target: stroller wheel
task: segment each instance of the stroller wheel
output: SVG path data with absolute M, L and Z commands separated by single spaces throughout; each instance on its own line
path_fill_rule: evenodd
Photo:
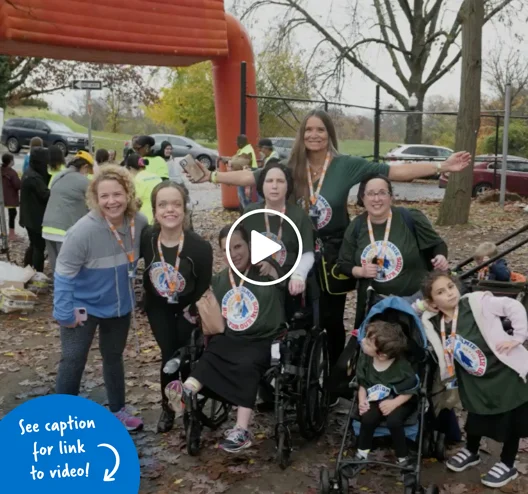
M 341 474 L 339 477 L 339 492 L 342 494 L 348 494 L 349 492 L 349 481 L 347 477 L 345 475 Z
M 439 494 L 440 492 L 440 491 L 437 485 L 431 484 L 426 490 L 425 494 Z
M 320 479 L 319 490 L 320 494 L 330 494 L 331 491 L 330 476 L 329 470 L 327 468 L 323 467 L 320 471 Z
M 291 436 L 288 428 L 283 426 L 279 426 L 276 432 L 276 448 L 277 446 L 276 458 L 279 465 L 283 470 L 289 466 L 290 460 L 291 450 L 292 452 L 291 443 Z
M 446 459 L 446 451 L 445 438 L 445 434 L 441 433 L 439 433 L 436 440 L 435 447 L 435 455 L 436 459 L 440 462 L 444 462 Z

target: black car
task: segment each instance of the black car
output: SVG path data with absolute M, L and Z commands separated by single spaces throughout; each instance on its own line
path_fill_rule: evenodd
M 43 141 L 45 148 L 55 144 L 61 148 L 65 156 L 70 152 L 74 153 L 80 150 L 89 151 L 89 142 L 87 134 L 80 134 L 75 132 L 66 125 L 62 123 L 53 121 L 30 118 L 13 118 L 6 121 L 2 129 L 1 140 L 2 144 L 6 146 L 10 152 L 16 154 L 24 147 L 29 147 L 30 141 L 33 137 L 40 137 Z

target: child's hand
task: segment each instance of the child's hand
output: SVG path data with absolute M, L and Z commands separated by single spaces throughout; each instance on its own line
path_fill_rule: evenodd
M 359 402 L 359 412 L 360 416 L 364 415 L 370 409 L 370 405 L 369 401 L 365 399 L 365 400 Z
M 499 354 L 509 354 L 509 352 L 521 344 L 519 343 L 521 342 L 517 341 L 509 340 L 511 341 L 504 341 L 498 344 L 497 343 L 496 349 Z
M 397 402 L 393 399 L 386 399 L 388 400 L 384 400 L 379 404 L 379 408 L 382 413 L 385 417 L 389 415 L 399 406 Z

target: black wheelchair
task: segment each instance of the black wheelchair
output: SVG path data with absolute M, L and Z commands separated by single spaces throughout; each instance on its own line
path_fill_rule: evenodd
M 261 381 L 261 388 L 265 394 L 274 397 L 276 460 L 283 470 L 289 465 L 292 451 L 292 441 L 291 428 L 294 423 L 298 425 L 300 435 L 305 439 L 310 440 L 322 434 L 326 427 L 329 407 L 329 396 L 327 389 L 329 374 L 329 361 L 326 332 L 319 328 L 319 313 L 317 284 L 314 275 L 307 280 L 310 303 L 295 313 L 285 330 L 271 345 L 271 365 Z M 207 388 L 192 396 L 189 406 L 185 407 L 183 417 L 188 453 L 192 456 L 199 455 L 201 440 L 201 433 L 204 426 L 214 431 L 227 420 L 232 406 Z M 179 349 L 165 366 L 166 373 L 176 374 L 181 382 L 185 381 L 200 358 L 206 347 L 206 339 L 198 326 L 193 330 L 189 345 Z

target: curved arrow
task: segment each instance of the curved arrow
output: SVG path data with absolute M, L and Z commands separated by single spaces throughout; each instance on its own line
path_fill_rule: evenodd
M 102 443 L 104 444 L 99 444 L 98 447 L 105 447 L 111 450 L 114 454 L 116 458 L 116 463 L 113 469 L 109 474 L 109 469 L 105 469 L 105 472 L 103 481 L 106 482 L 111 482 L 115 480 L 113 477 L 115 475 L 119 468 L 120 464 L 120 457 L 118 452 L 112 445 L 106 444 Z

